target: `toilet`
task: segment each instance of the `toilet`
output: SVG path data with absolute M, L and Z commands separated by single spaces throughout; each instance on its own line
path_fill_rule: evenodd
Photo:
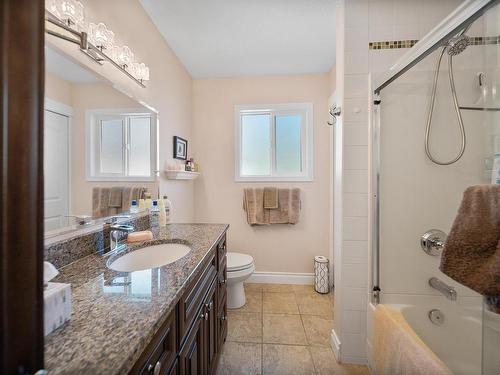
M 242 307 L 246 301 L 243 282 L 251 276 L 255 269 L 253 257 L 249 255 L 240 253 L 228 252 L 227 255 L 227 308 L 234 309 Z

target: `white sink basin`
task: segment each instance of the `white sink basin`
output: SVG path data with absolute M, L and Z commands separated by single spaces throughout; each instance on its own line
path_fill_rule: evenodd
M 139 249 L 128 253 L 118 258 L 109 264 L 108 267 L 115 271 L 124 272 L 130 272 L 159 267 L 172 263 L 188 254 L 191 248 L 183 244 L 173 243 L 165 243 Z

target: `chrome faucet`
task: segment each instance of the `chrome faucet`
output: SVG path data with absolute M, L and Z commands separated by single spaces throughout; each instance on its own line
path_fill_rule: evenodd
M 110 251 L 113 251 L 118 249 L 124 247 L 124 243 L 120 245 L 118 237 L 118 233 L 120 232 L 125 233 L 130 233 L 134 231 L 134 227 L 132 225 L 118 224 L 114 224 L 110 226 Z
M 435 277 L 431 277 L 428 282 L 429 284 L 432 288 L 437 290 L 447 298 L 450 300 L 455 301 L 457 298 L 457 293 L 455 289 L 442 281 Z

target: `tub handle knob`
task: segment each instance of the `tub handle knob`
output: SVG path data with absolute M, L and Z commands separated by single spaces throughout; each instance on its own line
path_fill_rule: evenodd
M 447 235 L 443 231 L 436 229 L 432 229 L 422 234 L 420 242 L 423 251 L 429 255 L 436 256 L 440 255 L 442 251 L 446 241 Z

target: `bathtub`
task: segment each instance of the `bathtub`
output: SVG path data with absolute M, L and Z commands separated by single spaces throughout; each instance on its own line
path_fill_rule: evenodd
M 384 294 L 381 302 L 401 312 L 404 318 L 419 337 L 449 368 L 455 375 L 481 375 L 482 343 L 482 302 L 481 297 L 460 297 L 455 301 L 450 301 L 441 296 L 419 295 L 406 295 Z M 429 317 L 429 312 L 434 309 L 439 309 L 444 317 L 441 326 L 432 323 Z

